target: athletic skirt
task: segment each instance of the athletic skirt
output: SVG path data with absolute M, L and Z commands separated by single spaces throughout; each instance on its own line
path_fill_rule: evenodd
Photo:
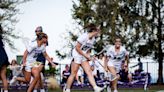
M 4 48 L 2 47 L 0 47 L 0 68 L 5 65 L 8 66 L 9 65 L 8 58 L 8 57 Z

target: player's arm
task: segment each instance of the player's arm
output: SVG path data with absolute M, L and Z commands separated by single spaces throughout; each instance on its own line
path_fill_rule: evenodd
M 83 52 L 81 49 L 81 45 L 78 41 L 75 48 L 76 49 L 78 53 L 86 58 L 86 59 L 91 60 L 90 56 L 88 54 L 84 53 Z
M 125 60 L 124 65 L 127 66 L 128 66 L 129 62 L 129 57 L 128 53 L 125 57 Z
M 28 51 L 26 49 L 23 56 L 23 64 L 25 67 L 26 60 L 28 53 Z
M 133 66 L 130 67 L 132 68 L 138 66 L 138 64 L 137 64 Z
M 31 53 L 35 48 L 36 50 L 37 44 L 34 44 L 32 41 L 26 49 L 23 56 L 23 64 L 25 67 L 26 61 L 26 59 L 28 55 L 28 53 Z
M 107 72 L 108 71 L 107 64 L 109 60 L 109 58 L 106 54 L 104 61 L 104 68 Z
M 46 51 L 44 52 L 43 53 L 43 54 L 47 61 L 54 67 L 57 65 L 55 64 L 54 64 L 52 60 L 49 56 Z

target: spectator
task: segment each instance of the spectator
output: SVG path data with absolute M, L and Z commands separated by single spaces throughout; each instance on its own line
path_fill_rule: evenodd
M 91 65 L 91 67 L 92 73 L 96 81 L 100 79 L 99 78 L 97 74 L 98 71 L 94 65 Z M 91 62 L 91 61 L 90 60 L 90 62 Z
M 143 70 L 143 64 L 140 59 L 139 57 L 138 59 L 138 63 L 135 65 L 130 68 L 132 68 L 138 66 L 138 69 L 135 70 L 135 75 L 140 75 Z
M 68 78 L 70 74 L 69 68 L 70 69 L 69 65 L 67 65 L 66 64 L 65 69 L 62 73 L 62 83 L 60 84 L 65 84 L 66 83 Z
M 12 78 L 11 81 L 15 80 L 15 77 L 22 76 L 23 76 L 22 69 L 20 68 L 22 68 L 17 62 L 15 59 L 13 59 L 10 66 L 9 67 L 9 68 L 11 71 Z
M 125 82 L 130 84 L 131 86 L 132 79 L 132 75 L 133 74 L 129 73 L 128 68 L 127 66 L 123 66 L 122 64 L 122 68 L 119 73 L 119 78 L 121 82 Z
M 97 74 L 100 79 L 104 79 L 105 72 L 104 74 L 105 70 L 103 66 L 104 66 L 104 55 L 102 54 L 101 53 L 98 57 L 98 63 L 99 61 L 98 66 L 97 68 L 98 72 Z M 100 64 L 101 64 L 101 65 L 100 66 Z
M 8 68 L 10 69 L 9 79 L 10 81 L 13 77 L 13 70 L 12 72 L 13 68 L 16 68 L 14 67 L 18 65 L 16 61 L 16 60 L 13 59 L 10 64 Z
M 92 71 L 92 75 L 93 75 L 96 81 L 100 80 L 99 66 L 99 62 L 98 64 L 99 61 L 97 61 L 98 59 L 93 60 L 95 61 L 90 61 L 89 63 Z M 97 58 L 96 56 L 95 58 Z
M 84 72 L 82 67 L 79 67 L 78 71 L 76 75 L 76 78 L 78 85 L 83 85 L 84 83 Z
M 17 62 L 15 59 L 13 59 L 10 66 L 9 65 L 9 69 L 10 69 L 12 73 L 12 77 L 20 75 L 22 73 L 21 68 L 21 67 Z

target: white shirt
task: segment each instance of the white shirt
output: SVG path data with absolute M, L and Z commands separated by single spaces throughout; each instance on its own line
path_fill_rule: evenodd
M 95 42 L 95 37 L 94 37 L 91 39 L 89 39 L 89 37 L 88 33 L 85 33 L 81 35 L 77 40 L 77 43 L 78 41 L 81 45 L 81 49 L 83 52 L 87 52 L 88 50 L 92 49 Z
M 26 61 L 29 63 L 35 62 L 37 58 L 38 54 L 43 53 L 46 51 L 46 48 L 44 44 L 39 47 L 38 46 L 36 39 L 35 41 L 30 42 L 30 43 L 27 48 L 28 53 Z
M 92 67 L 94 67 L 94 70 L 92 70 L 92 75 L 97 75 L 98 66 L 98 62 L 97 61 L 93 62 L 94 61 L 89 61 L 89 65 Z
M 98 65 L 98 67 L 96 67 L 98 71 L 99 70 L 100 73 L 104 73 L 105 71 L 103 66 L 104 66 L 104 61 L 102 59 L 98 59 L 98 61 L 97 62 L 100 62 L 97 64 Z M 99 63 L 101 63 L 99 64 Z M 101 65 L 100 65 L 101 64 Z
M 125 59 L 125 56 L 129 55 L 128 54 L 128 53 L 125 48 L 121 46 L 120 49 L 121 50 L 117 53 L 116 51 L 115 53 L 115 46 L 113 46 L 109 48 L 107 52 L 107 56 L 111 57 L 110 58 L 109 62 L 110 61 L 111 61 L 116 64 L 118 63 L 118 64 L 122 63 Z

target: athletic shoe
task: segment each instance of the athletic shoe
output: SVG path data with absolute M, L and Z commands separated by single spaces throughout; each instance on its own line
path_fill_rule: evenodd
M 12 85 L 16 83 L 16 76 L 14 76 L 10 82 L 10 85 Z
M 45 89 L 40 89 L 40 92 L 45 92 Z
M 107 92 L 111 92 L 111 90 L 110 86 L 107 86 Z
M 63 92 L 71 92 L 70 89 L 66 89 L 66 84 L 63 88 Z
M 8 90 L 4 90 L 4 92 L 8 92 Z
M 96 86 L 94 89 L 94 92 L 99 92 L 103 91 L 105 87 L 100 87 Z
M 118 92 L 118 90 L 114 90 L 113 92 Z
M 36 88 L 35 90 L 34 88 L 33 92 L 37 92 Z
M 66 89 L 64 90 L 62 91 L 64 92 L 71 92 L 70 89 Z

